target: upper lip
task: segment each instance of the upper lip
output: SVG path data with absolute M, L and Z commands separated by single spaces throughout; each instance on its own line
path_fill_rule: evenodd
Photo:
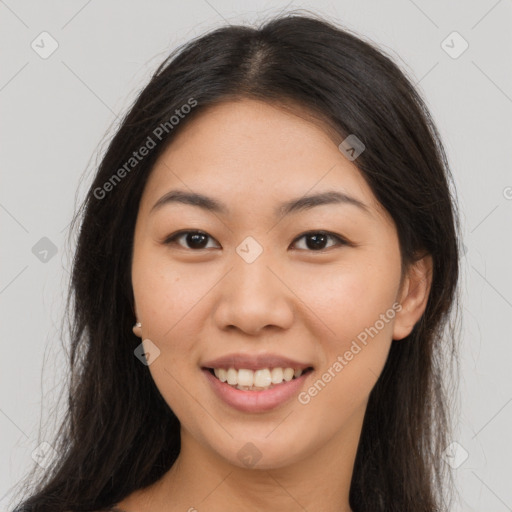
M 312 365 L 294 360 L 287 357 L 274 354 L 256 354 L 254 355 L 238 353 L 236 354 L 230 354 L 204 362 L 202 365 L 203 368 L 223 368 L 227 369 L 231 368 L 238 369 L 246 369 L 255 370 L 267 368 L 283 368 L 304 369 L 312 367 Z

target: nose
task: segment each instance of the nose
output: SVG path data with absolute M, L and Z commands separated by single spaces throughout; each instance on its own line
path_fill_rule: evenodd
M 249 335 L 256 335 L 265 329 L 287 329 L 292 325 L 294 317 L 294 294 L 286 284 L 286 280 L 276 263 L 263 254 L 255 261 L 248 263 L 237 255 L 234 259 L 232 269 L 222 280 L 220 284 L 217 307 L 214 314 L 214 320 L 219 329 L 226 330 L 237 329 Z

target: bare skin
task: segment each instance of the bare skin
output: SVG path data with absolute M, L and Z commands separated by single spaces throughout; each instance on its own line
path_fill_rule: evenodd
M 322 126 L 256 100 L 223 103 L 203 112 L 182 130 L 156 163 L 142 196 L 135 231 L 132 277 L 137 319 L 143 327 L 134 329 L 136 335 L 155 344 L 161 353 L 147 368 L 161 393 L 181 422 L 181 452 L 174 466 L 154 486 L 133 493 L 117 505 L 127 512 L 201 511 L 218 512 L 246 510 L 348 512 L 351 477 L 368 396 L 384 366 L 393 339 L 400 340 L 407 336 L 424 311 L 430 290 L 432 261 L 428 255 L 406 270 L 402 280 L 399 244 L 394 222 L 379 204 L 354 163 L 348 160 Z M 278 354 L 308 363 L 314 368 L 303 387 L 305 392 L 330 369 L 330 381 L 306 403 L 295 398 L 265 413 L 242 413 L 216 397 L 201 369 L 202 362 L 233 352 Z M 348 203 L 327 204 L 277 217 L 273 210 L 284 201 L 332 190 L 344 193 L 366 205 L 366 210 Z M 192 205 L 171 203 L 150 211 L 163 194 L 175 189 L 204 194 L 225 204 L 230 213 L 213 213 Z M 163 242 L 172 234 L 186 229 L 206 232 L 205 248 L 190 247 L 186 233 L 169 246 Z M 263 251 L 250 265 L 235 249 L 250 235 Z M 254 466 L 247 466 L 237 455 L 248 442 L 257 447 L 260 457 Z M 329 236 L 318 250 L 304 232 L 330 232 L 349 241 L 346 245 Z M 379 331 L 355 352 L 354 339 L 373 325 Z M 346 364 L 333 377 L 333 366 L 341 355 Z

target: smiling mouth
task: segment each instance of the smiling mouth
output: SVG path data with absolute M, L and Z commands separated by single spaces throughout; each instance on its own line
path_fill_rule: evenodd
M 229 385 L 234 388 L 245 391 L 260 391 L 272 389 L 286 383 L 297 379 L 309 373 L 314 369 L 311 366 L 304 369 L 295 369 L 290 367 L 284 368 L 279 367 L 275 368 L 266 368 L 254 371 L 249 369 L 238 369 L 232 368 L 203 368 L 220 381 Z

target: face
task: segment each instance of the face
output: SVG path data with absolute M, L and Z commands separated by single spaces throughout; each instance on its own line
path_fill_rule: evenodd
M 394 222 L 380 206 L 354 163 L 348 160 L 320 125 L 256 100 L 223 103 L 203 112 L 182 130 L 155 164 L 142 196 L 135 229 L 132 270 L 136 315 L 143 328 L 136 330 L 151 356 L 148 369 L 163 397 L 180 421 L 183 433 L 212 455 L 240 467 L 247 466 L 245 455 L 259 459 L 258 468 L 277 468 L 302 460 L 344 437 L 357 440 L 369 394 L 383 368 L 393 339 L 399 339 L 410 332 L 422 309 L 408 276 L 402 284 L 400 250 Z M 205 367 L 257 369 L 263 372 L 227 372 L 227 377 L 242 380 L 258 374 L 256 385 L 266 387 L 269 378 L 286 380 L 265 390 L 240 390 L 212 375 Z M 162 200 L 170 191 L 179 191 L 211 197 L 210 208 L 182 200 Z M 329 197 L 284 211 L 281 206 L 316 194 L 340 193 L 338 203 Z M 273 369 L 292 367 L 311 369 L 288 382 L 287 372 Z M 248 358 L 210 364 L 215 359 L 232 355 Z M 410 291 L 411 306 L 402 303 Z M 222 206 L 213 210 L 213 201 Z

